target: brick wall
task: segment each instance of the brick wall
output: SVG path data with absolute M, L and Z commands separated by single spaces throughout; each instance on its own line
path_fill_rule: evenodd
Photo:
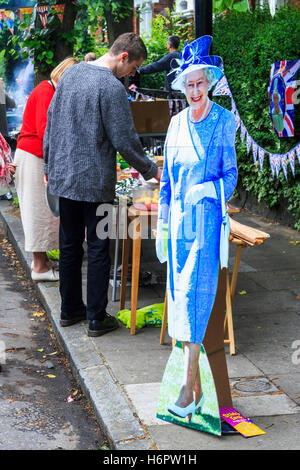
M 160 13 L 166 8 L 172 8 L 173 1 L 171 0 L 161 0 L 153 4 L 153 15 L 154 17 Z
M 300 0 L 290 0 L 290 3 L 298 7 L 299 11 L 300 9 Z

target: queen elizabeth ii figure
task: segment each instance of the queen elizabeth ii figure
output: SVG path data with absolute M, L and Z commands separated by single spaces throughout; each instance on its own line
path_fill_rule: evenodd
M 202 393 L 198 361 L 201 346 L 215 299 L 218 281 L 220 250 L 220 233 L 222 221 L 221 190 L 221 179 L 226 201 L 231 197 L 237 182 L 237 170 L 235 150 L 235 118 L 231 112 L 210 101 L 208 91 L 222 78 L 222 58 L 208 54 L 212 36 L 203 36 L 189 44 L 186 43 L 182 51 L 180 65 L 172 85 L 173 89 L 182 91 L 186 96 L 189 106 L 172 118 L 166 138 L 164 166 L 161 181 L 156 246 L 158 258 L 162 262 L 167 261 L 168 272 L 167 281 L 168 303 L 168 331 L 170 336 L 184 344 L 185 371 L 181 389 L 177 401 L 169 405 L 168 411 L 177 417 L 190 419 L 195 413 L 200 411 L 205 398 Z

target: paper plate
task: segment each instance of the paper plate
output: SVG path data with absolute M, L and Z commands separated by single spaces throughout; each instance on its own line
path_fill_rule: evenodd
M 48 183 L 46 186 L 45 195 L 47 204 L 53 216 L 58 217 L 59 215 L 59 197 L 51 194 L 50 195 Z

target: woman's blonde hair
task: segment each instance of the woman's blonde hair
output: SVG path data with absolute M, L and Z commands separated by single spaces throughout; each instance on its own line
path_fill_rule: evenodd
M 79 63 L 79 61 L 77 58 L 73 57 L 68 57 L 65 59 L 56 66 L 52 71 L 50 75 L 51 80 L 58 82 L 61 77 L 66 70 L 71 66 Z

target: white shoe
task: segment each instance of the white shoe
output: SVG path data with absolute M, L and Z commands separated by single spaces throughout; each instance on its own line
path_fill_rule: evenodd
M 32 280 L 36 282 L 45 281 L 55 281 L 53 282 L 59 281 L 59 272 L 54 270 L 52 267 L 49 271 L 42 273 L 37 273 L 33 271 L 31 272 L 31 276 Z
M 204 402 L 204 394 L 202 394 L 202 395 L 198 403 L 197 405 L 196 403 L 195 409 L 195 413 L 197 414 L 201 414 L 201 412 Z
M 49 259 L 46 264 L 50 267 L 48 268 L 55 268 L 53 269 L 58 270 L 58 264 L 54 261 Z M 34 262 L 32 259 L 31 266 L 31 270 L 32 272 L 34 266 Z
M 168 410 L 171 413 L 176 416 L 182 418 L 186 418 L 188 415 L 188 421 L 190 422 L 192 418 L 195 413 L 195 401 L 193 400 L 190 404 L 185 407 L 180 407 L 175 404 L 169 405 Z

